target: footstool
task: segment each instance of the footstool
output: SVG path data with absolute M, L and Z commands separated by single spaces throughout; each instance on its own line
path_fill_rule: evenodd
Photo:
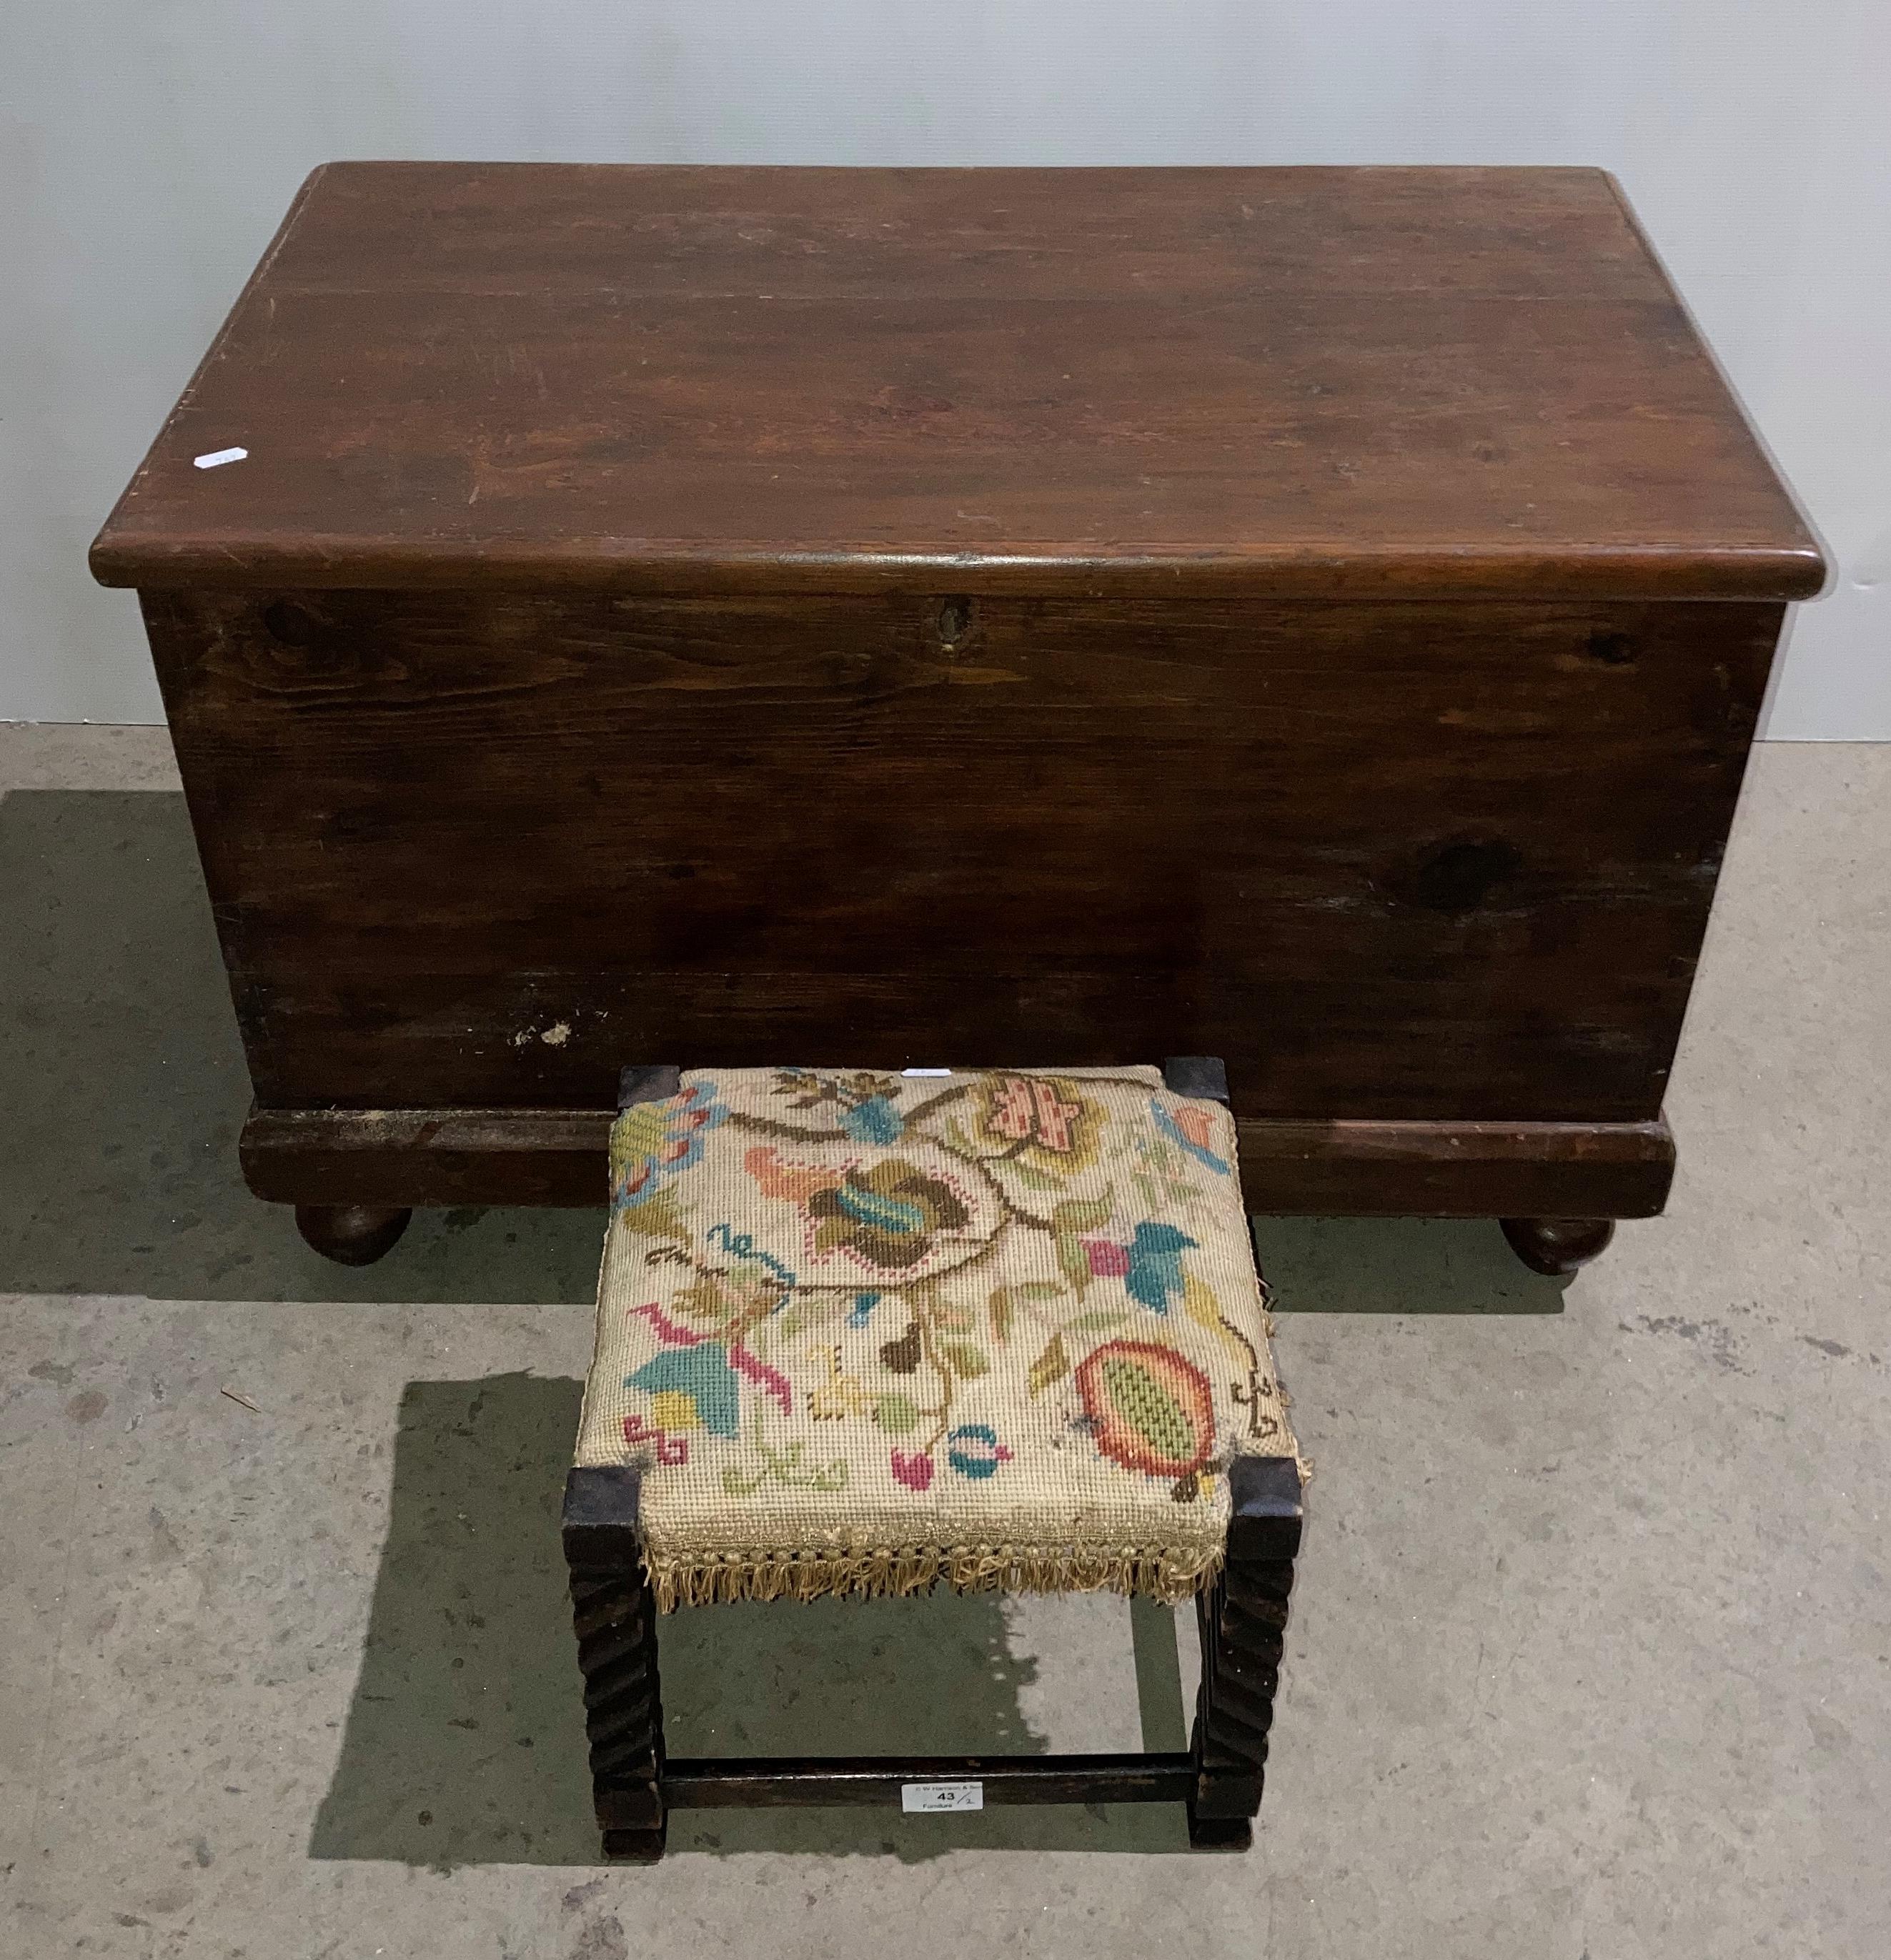
M 1302 1471 L 1272 1357 L 1265 1290 L 1253 1257 L 1221 1064 L 1195 1057 L 1154 1067 L 1033 1070 L 626 1069 L 611 1139 L 611 1211 L 599 1287 L 597 1338 L 563 1513 L 599 1824 L 606 1855 L 651 1862 L 661 1855 L 672 1807 L 883 1802 L 910 1809 L 975 1809 L 988 1803 L 1183 1801 L 1196 1847 L 1244 1848 L 1257 1809 L 1301 1516 Z M 944 1583 L 960 1591 L 1113 1592 L 1197 1603 L 1203 1669 L 1192 1746 L 1186 1752 L 988 1758 L 681 1760 L 665 1755 L 657 1654 L 659 1615 L 727 1602 L 907 1596 Z

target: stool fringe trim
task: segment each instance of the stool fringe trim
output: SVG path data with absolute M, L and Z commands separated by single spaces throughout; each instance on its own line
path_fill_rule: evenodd
M 645 1561 L 659 1612 L 667 1613 L 681 1606 L 791 1599 L 805 1602 L 826 1597 L 902 1597 L 927 1592 L 941 1583 L 962 1593 L 988 1591 L 1045 1592 L 1113 1592 L 1177 1604 L 1210 1586 L 1223 1564 L 1222 1549 L 1125 1548 L 1108 1551 L 1076 1547 L 908 1545 L 857 1551 L 646 1553 Z

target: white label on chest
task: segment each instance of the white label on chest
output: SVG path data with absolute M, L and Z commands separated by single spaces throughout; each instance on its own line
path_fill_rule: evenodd
M 209 469 L 247 459 L 248 453 L 246 447 L 232 447 L 223 450 L 198 455 L 193 458 L 194 466 L 200 469 Z
M 908 1077 L 948 1077 L 953 1073 L 950 1068 L 914 1068 L 903 1069 L 902 1074 Z
M 966 1781 L 903 1783 L 902 1807 L 906 1812 L 979 1812 L 983 1806 L 982 1781 Z

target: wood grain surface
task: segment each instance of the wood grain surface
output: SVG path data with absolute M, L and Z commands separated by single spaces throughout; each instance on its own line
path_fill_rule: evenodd
M 147 615 L 260 1100 L 273 1107 L 611 1106 L 626 1060 L 683 1055 L 725 1064 L 1090 1063 L 1188 1052 L 1226 1058 L 1236 1109 L 1250 1117 L 1647 1121 L 1657 1115 L 1778 619 L 1759 604 L 1450 607 L 1025 601 L 760 600 L 307 591 L 279 597 L 164 591 L 147 595 Z
M 1608 177 L 1572 169 L 827 170 L 350 162 L 316 173 L 93 552 L 106 582 L 359 587 L 566 586 L 673 593 L 962 590 L 978 594 L 1794 597 L 1819 588 L 1821 558 Z M 247 460 L 202 472 L 192 459 L 236 444 Z

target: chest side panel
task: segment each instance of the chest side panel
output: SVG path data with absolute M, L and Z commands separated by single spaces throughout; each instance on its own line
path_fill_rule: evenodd
M 736 600 L 328 590 L 269 594 L 148 593 L 145 608 L 259 1098 L 273 1106 L 606 1105 L 624 1061 L 1098 1063 L 1188 1052 L 1223 1054 L 1243 1113 L 1284 1116 L 1625 1120 L 1657 1112 L 1781 616 L 1773 604 L 1343 605 L 847 597 Z

